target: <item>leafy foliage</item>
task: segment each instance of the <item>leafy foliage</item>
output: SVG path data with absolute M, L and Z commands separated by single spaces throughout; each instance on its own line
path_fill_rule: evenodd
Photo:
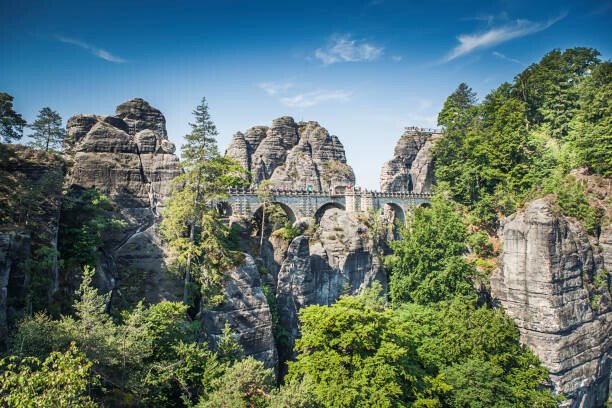
M 565 175 L 573 168 L 585 165 L 593 172 L 606 176 L 610 175 L 610 152 L 612 145 L 609 101 L 612 95 L 610 62 L 601 63 L 596 50 L 585 48 L 575 48 L 562 51 L 554 50 L 544 56 L 540 62 L 532 65 L 515 77 L 513 83 L 506 83 L 489 93 L 480 104 L 476 104 L 474 95 L 464 83 L 449 96 L 439 117 L 439 123 L 445 127 L 445 137 L 435 146 L 436 177 L 440 189 L 448 191 L 453 199 L 467 208 L 474 223 L 492 232 L 496 230 L 500 216 L 508 215 L 516 210 L 527 199 L 550 192 L 548 179 Z M 551 192 L 562 194 L 563 190 Z
M 417 208 L 408 220 L 408 226 L 402 231 L 403 239 L 390 243 L 394 253 L 385 259 L 386 267 L 391 271 L 390 284 L 390 293 L 392 304 L 396 307 L 406 302 L 425 304 L 451 299 L 460 295 L 475 295 L 472 280 L 477 272 L 463 257 L 467 251 L 466 240 L 467 230 L 449 202 L 438 196 L 432 202 L 431 208 Z
M 12 354 L 20 356 L 34 356 L 41 359 L 56 351 L 66 350 L 72 341 L 93 363 L 92 370 L 99 375 L 102 384 L 110 391 L 95 398 L 107 400 L 112 405 L 122 405 L 155 404 L 161 406 L 182 406 L 196 402 L 203 391 L 210 388 L 210 382 L 224 372 L 224 363 L 203 344 L 195 342 L 199 335 L 199 325 L 190 322 L 186 316 L 186 306 L 178 303 L 162 302 L 146 308 L 140 303 L 130 311 L 123 311 L 115 321 L 106 311 L 110 294 L 101 295 L 92 287 L 93 269 L 87 267 L 83 273 L 83 281 L 77 293 L 77 300 L 74 305 L 75 317 L 65 316 L 55 321 L 42 314 L 24 320 L 19 325 L 12 346 Z
M 264 407 L 268 406 L 268 400 L 274 384 L 274 377 L 271 369 L 265 369 L 263 363 L 252 358 L 252 356 L 237 362 L 228 368 L 223 375 L 212 382 L 212 386 L 215 391 L 205 396 L 197 406 L 199 408 L 239 408 Z
M 176 255 L 178 266 L 184 270 L 185 281 L 183 301 L 188 304 L 190 283 L 193 274 L 197 282 L 204 287 L 212 285 L 219 285 L 221 280 L 221 272 L 241 260 L 240 256 L 229 249 L 227 244 L 230 236 L 230 229 L 221 222 L 219 215 L 215 208 L 215 200 L 226 197 L 228 188 L 245 184 L 246 171 L 234 160 L 220 156 L 216 142 L 217 130 L 211 119 L 205 97 L 194 111 L 195 123 L 190 124 L 192 131 L 186 137 L 187 143 L 182 148 L 182 167 L 185 173 L 175 178 L 173 194 L 166 204 L 160 229 L 162 235 Z
M 312 384 L 313 390 L 320 402 L 329 407 L 340 407 L 401 406 L 403 401 L 415 400 L 415 393 L 422 385 L 419 379 L 422 371 L 415 359 L 415 352 L 412 344 L 403 334 L 401 328 L 394 319 L 392 311 L 362 300 L 368 298 L 350 297 L 343 297 L 332 306 L 310 306 L 300 311 L 302 336 L 296 343 L 297 358 L 295 362 L 289 362 L 288 384 L 304 381 Z
M 8 357 L 0 360 L 0 403 L 6 407 L 73 407 L 94 408 L 98 406 L 89 395 L 91 387 L 96 387 L 100 384 L 92 371 L 92 364 L 72 343 L 66 353 L 53 352 L 43 362 L 35 357 Z
M 78 270 L 87 265 L 95 265 L 98 261 L 105 237 L 126 226 L 126 222 L 118 218 L 114 212 L 115 208 L 109 198 L 101 194 L 95 189 L 84 189 L 80 187 L 74 186 L 67 190 L 63 197 L 59 230 L 58 248 L 66 269 L 70 271 Z

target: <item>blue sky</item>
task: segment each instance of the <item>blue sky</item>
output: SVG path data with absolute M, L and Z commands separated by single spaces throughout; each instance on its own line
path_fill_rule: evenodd
M 0 0 L 0 14 L 4 16 L 0 31 L 0 89 L 15 96 L 15 108 L 31 121 L 42 106 L 51 106 L 66 119 L 77 113 L 112 113 L 116 105 L 134 97 L 143 97 L 166 115 L 170 140 L 181 146 L 193 108 L 205 95 L 220 133 L 219 145 L 224 150 L 234 132 L 259 124 L 268 124 L 276 117 L 289 114 L 298 120 L 316 120 L 341 139 L 361 186 L 377 189 L 381 164 L 389 158 L 404 126 L 433 127 L 444 100 L 460 82 L 467 82 L 481 97 L 552 49 L 586 46 L 598 49 L 607 60 L 612 52 L 612 0 L 558 1 L 395 1 L 391 0 L 266 2 L 262 1 L 64 1 Z

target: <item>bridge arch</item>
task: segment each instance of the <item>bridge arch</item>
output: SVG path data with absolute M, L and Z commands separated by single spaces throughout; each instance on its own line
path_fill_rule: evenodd
M 277 201 L 272 201 L 271 204 L 276 205 L 278 205 L 284 212 L 287 216 L 290 222 L 293 223 L 296 221 L 296 212 L 288 205 L 284 203 Z M 263 208 L 262 204 L 261 206 L 260 204 L 254 212 L 252 218 L 261 218 L 261 215 Z M 268 211 L 268 209 L 265 210 Z
M 341 204 L 336 202 L 329 202 L 324 204 L 317 209 L 315 213 L 315 224 L 319 224 L 321 219 L 326 211 L 333 208 L 339 209 L 345 211 L 345 207 Z
M 397 221 L 403 226 L 405 222 L 405 215 L 404 211 L 401 206 L 396 203 L 392 202 L 386 202 L 383 206 L 383 213 L 388 220 L 394 223 Z
M 216 211 L 220 214 L 221 217 L 231 217 L 233 214 L 233 209 L 230 203 L 226 201 L 220 201 L 216 203 L 215 207 Z

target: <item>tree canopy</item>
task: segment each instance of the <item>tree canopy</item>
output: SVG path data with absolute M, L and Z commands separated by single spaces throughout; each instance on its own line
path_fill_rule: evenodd
M 4 92 L 0 92 L 0 135 L 5 143 L 10 143 L 13 141 L 19 140 L 23 135 L 23 129 L 28 123 L 23 119 L 21 115 L 14 110 L 13 103 L 14 97 Z
M 48 107 L 44 107 L 39 112 L 35 121 L 29 126 L 34 132 L 28 135 L 33 141 L 29 144 L 35 148 L 47 151 L 52 150 L 58 150 L 62 146 L 66 133 L 62 125 L 62 119 L 58 112 L 55 111 Z

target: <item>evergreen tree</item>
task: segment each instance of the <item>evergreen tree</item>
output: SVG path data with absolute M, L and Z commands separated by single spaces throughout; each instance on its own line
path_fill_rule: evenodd
M 588 166 L 591 171 L 608 177 L 612 176 L 612 103 L 612 63 L 606 61 L 593 69 L 591 76 L 585 80 L 581 87 L 580 107 L 574 119 L 570 124 L 570 138 L 575 147 L 581 164 Z
M 28 123 L 23 119 L 21 115 L 14 111 L 13 104 L 13 96 L 3 92 L 0 95 L 0 135 L 5 143 L 10 143 L 14 140 L 20 140 L 23 134 L 23 129 Z
M 468 112 L 476 103 L 476 94 L 467 84 L 461 83 L 458 87 L 446 100 L 443 107 L 438 116 L 438 125 L 450 128 L 460 126 L 465 126 L 468 118 Z
M 216 141 L 217 130 L 210 116 L 205 97 L 194 111 L 195 123 L 190 123 L 192 130 L 186 137 L 187 143 L 182 146 L 182 162 L 183 174 L 175 179 L 173 195 L 167 203 L 161 227 L 162 234 L 176 253 L 179 266 L 184 269 L 184 285 L 183 300 L 185 304 L 189 303 L 189 291 L 192 276 L 195 270 L 194 263 L 199 269 L 195 280 L 204 285 L 218 283 L 219 277 L 218 272 L 227 268 L 233 263 L 232 254 L 225 244 L 229 237 L 230 231 L 220 220 L 219 215 L 214 206 L 215 201 L 227 197 L 227 188 L 244 183 L 246 172 L 238 163 L 219 154 Z
M 34 132 L 28 136 L 33 139 L 30 145 L 35 148 L 47 151 L 61 148 L 63 142 L 66 134 L 64 129 L 62 126 L 62 119 L 58 112 L 54 111 L 49 107 L 44 107 L 39 112 L 35 121 L 29 126 Z

